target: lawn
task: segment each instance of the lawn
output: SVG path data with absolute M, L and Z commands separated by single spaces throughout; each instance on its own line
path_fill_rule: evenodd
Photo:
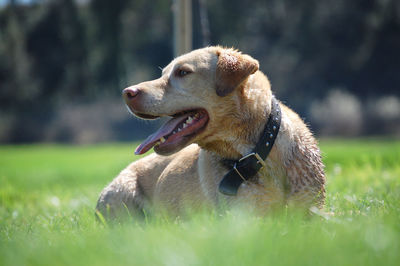
M 202 213 L 186 219 L 150 218 L 144 221 L 109 227 L 96 222 L 93 213 L 98 195 L 102 188 L 130 162 L 138 158 L 133 152 L 135 147 L 133 143 L 84 146 L 42 145 L 0 146 L 0 265 L 311 265 L 399 265 L 400 257 L 400 140 L 325 140 L 321 143 L 328 181 L 326 212 L 334 214 L 327 216 L 320 212 L 308 219 L 289 214 L 263 217 L 256 217 L 234 209 L 224 213 Z

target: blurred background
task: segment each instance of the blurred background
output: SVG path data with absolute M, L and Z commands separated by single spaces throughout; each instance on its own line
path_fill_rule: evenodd
M 174 58 L 172 1 L 158 0 L 0 0 L 0 143 L 59 142 L 83 144 L 110 141 L 130 141 L 143 138 L 158 127 L 158 122 L 144 122 L 129 115 L 122 101 L 121 92 L 128 85 L 159 77 L 161 69 Z M 268 75 L 274 92 L 281 100 L 300 114 L 318 136 L 400 136 L 400 0 L 301 0 L 192 0 L 191 16 L 193 33 L 192 42 L 193 49 L 209 45 L 233 46 L 259 60 L 262 71 Z

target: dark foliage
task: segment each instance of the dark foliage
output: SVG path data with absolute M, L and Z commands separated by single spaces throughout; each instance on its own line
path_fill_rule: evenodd
M 162 0 L 148 1 L 101 0 L 81 1 L 68 0 L 50 1 L 37 0 L 24 5 L 12 0 L 0 8 L 0 123 L 7 123 L 7 133 L 0 134 L 0 141 L 30 141 L 43 140 L 43 128 L 57 120 L 57 110 L 68 103 L 82 104 L 119 97 L 121 90 L 129 84 L 156 77 L 160 72 L 158 68 L 166 65 L 172 58 L 172 25 L 171 2 Z M 325 97 L 332 88 L 341 88 L 355 96 L 363 103 L 380 96 L 392 95 L 399 96 L 400 74 L 400 2 L 393 0 L 318 1 L 312 0 L 299 1 L 289 0 L 256 1 L 223 0 L 215 1 L 193 0 L 194 48 L 202 47 L 206 43 L 233 46 L 259 59 L 262 69 L 271 79 L 275 93 L 302 114 L 307 115 L 311 101 Z M 199 13 L 201 6 L 206 7 L 206 13 Z M 136 121 L 131 123 L 133 132 L 137 125 Z M 205 14 L 208 24 L 204 24 Z

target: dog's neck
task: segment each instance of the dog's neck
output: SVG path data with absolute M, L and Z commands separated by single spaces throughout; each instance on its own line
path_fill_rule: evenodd
M 226 130 L 219 134 L 215 134 L 209 143 L 198 143 L 202 148 L 216 153 L 223 158 L 232 159 L 237 159 L 250 152 L 255 146 L 268 119 L 271 109 L 271 102 L 272 94 L 269 81 L 259 70 L 254 75 L 250 76 L 246 83 L 227 100 L 234 102 L 235 110 L 230 114 L 229 118 L 221 119 L 218 124 Z M 257 78 L 253 77 L 258 74 Z

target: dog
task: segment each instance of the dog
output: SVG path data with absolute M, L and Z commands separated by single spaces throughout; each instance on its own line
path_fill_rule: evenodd
M 303 121 L 294 111 L 275 99 L 268 79 L 259 69 L 259 61 L 232 48 L 216 46 L 196 50 L 176 58 L 162 70 L 161 78 L 131 86 L 123 90 L 123 97 L 130 112 L 141 119 L 170 118 L 159 130 L 147 138 L 136 150 L 135 154 L 143 154 L 153 148 L 155 152 L 129 165 L 102 191 L 96 207 L 97 213 L 109 219 L 115 219 L 127 212 L 135 215 L 150 210 L 165 210 L 172 215 L 178 215 L 186 209 L 217 208 L 222 204 L 227 207 L 242 206 L 262 214 L 266 214 L 277 208 L 288 206 L 308 209 L 312 207 L 322 208 L 325 200 L 325 179 L 324 168 L 317 142 Z M 255 150 L 271 119 L 280 122 L 272 127 L 270 135 L 275 143 L 266 142 L 268 153 L 266 158 L 261 158 Z M 251 169 L 239 168 L 239 164 L 246 160 L 251 161 Z M 277 110 L 276 119 L 272 115 L 273 109 Z M 250 171 L 250 176 L 245 175 Z

